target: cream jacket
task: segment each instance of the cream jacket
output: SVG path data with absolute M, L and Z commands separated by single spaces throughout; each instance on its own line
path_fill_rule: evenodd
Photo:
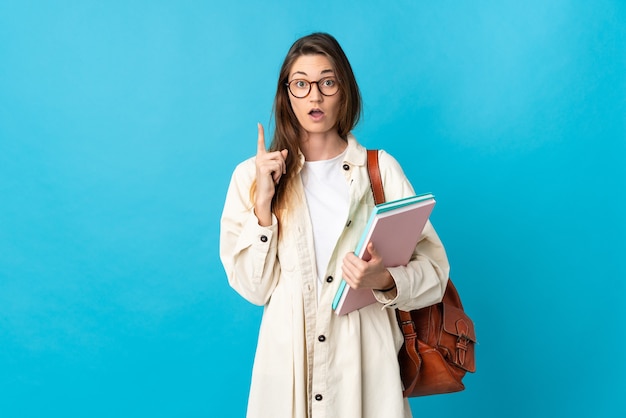
M 449 267 L 445 251 L 432 225 L 428 224 L 408 266 L 389 269 L 397 285 L 397 296 L 393 300 L 385 298 L 384 293 L 373 291 L 379 302 L 344 316 L 337 316 L 330 306 L 341 280 L 341 263 L 345 254 L 354 250 L 374 204 L 366 164 L 366 150 L 350 135 L 343 168 L 350 195 L 350 206 L 344 229 L 324 274 L 325 280 L 318 304 L 316 289 L 316 266 L 312 230 L 302 184 L 298 181 L 296 189 L 297 195 L 288 217 L 281 222 L 279 234 L 276 218 L 270 227 L 259 226 L 250 201 L 250 187 L 255 177 L 255 165 L 253 157 L 236 166 L 229 187 L 221 220 L 220 243 L 220 256 L 230 284 L 240 295 L 252 303 L 265 306 L 259 333 L 248 404 L 247 418 L 392 418 L 411 417 L 410 405 L 403 397 L 397 357 L 403 338 L 396 321 L 394 307 L 408 310 L 427 306 L 441 300 L 448 279 Z M 387 201 L 414 195 L 413 189 L 396 160 L 384 151 L 379 151 L 379 160 Z

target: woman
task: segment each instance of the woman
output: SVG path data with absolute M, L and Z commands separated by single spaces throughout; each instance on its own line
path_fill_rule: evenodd
M 374 203 L 366 165 L 366 151 L 350 133 L 359 119 L 361 108 L 360 93 L 349 62 L 337 41 L 329 34 L 315 33 L 297 40 L 288 52 L 280 71 L 274 107 L 276 127 L 270 149 L 266 151 L 263 127 L 258 124 L 257 156 L 240 163 L 233 173 L 221 221 L 220 254 L 231 286 L 248 301 L 265 307 L 260 329 L 248 405 L 248 417 L 280 418 L 329 417 L 354 418 L 411 417 L 408 401 L 403 398 L 397 358 L 403 339 L 395 318 L 394 308 L 410 310 L 436 303 L 442 298 L 447 281 L 449 266 L 444 249 L 432 226 L 428 223 L 408 265 L 385 269 L 374 247 L 369 248 L 372 258 L 368 263 L 356 257 L 353 253 Z M 334 314 L 331 304 L 342 277 L 352 288 L 370 288 L 379 302 L 343 316 Z M 415 194 L 397 161 L 381 150 L 379 156 L 386 197 L 390 201 Z

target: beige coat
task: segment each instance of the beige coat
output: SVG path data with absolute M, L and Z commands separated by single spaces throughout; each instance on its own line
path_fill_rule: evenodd
M 379 302 L 344 316 L 337 316 L 330 306 L 341 279 L 341 262 L 345 254 L 354 250 L 373 204 L 366 164 L 366 150 L 350 135 L 343 171 L 351 193 L 348 218 L 327 269 L 319 303 L 316 292 L 316 267 L 312 229 L 301 181 L 296 188 L 299 198 L 290 210 L 292 215 L 281 223 L 279 240 L 276 219 L 271 227 L 259 227 L 249 197 L 250 188 L 255 176 L 254 158 L 244 161 L 234 171 L 229 188 L 221 221 L 220 254 L 230 284 L 239 294 L 250 302 L 264 307 L 252 377 L 247 416 L 252 418 L 398 418 L 411 416 L 409 404 L 403 397 L 396 355 L 404 340 L 395 319 L 394 308 L 409 310 L 433 304 L 441 299 L 447 282 L 449 267 L 445 251 L 434 229 L 428 224 L 408 266 L 389 269 L 397 285 L 398 294 L 394 300 L 387 300 L 381 292 L 373 291 Z M 378 153 L 387 201 L 413 195 L 413 189 L 396 160 L 383 151 Z

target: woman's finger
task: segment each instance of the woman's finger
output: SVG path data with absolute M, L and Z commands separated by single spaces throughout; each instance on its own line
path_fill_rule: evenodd
M 263 155 L 267 153 L 265 143 L 264 133 L 264 129 L 261 123 L 258 123 L 257 126 L 258 130 L 257 147 L 257 156 Z

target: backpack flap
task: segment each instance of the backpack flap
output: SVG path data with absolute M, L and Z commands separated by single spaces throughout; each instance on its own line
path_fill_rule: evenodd
M 476 341 L 475 331 L 473 323 L 463 310 L 450 305 L 443 303 L 443 327 L 445 332 L 449 337 L 444 342 L 442 337 L 441 345 L 445 345 L 447 351 L 451 358 L 450 359 L 453 364 L 460 368 L 470 372 L 475 372 L 475 359 L 474 348 Z

